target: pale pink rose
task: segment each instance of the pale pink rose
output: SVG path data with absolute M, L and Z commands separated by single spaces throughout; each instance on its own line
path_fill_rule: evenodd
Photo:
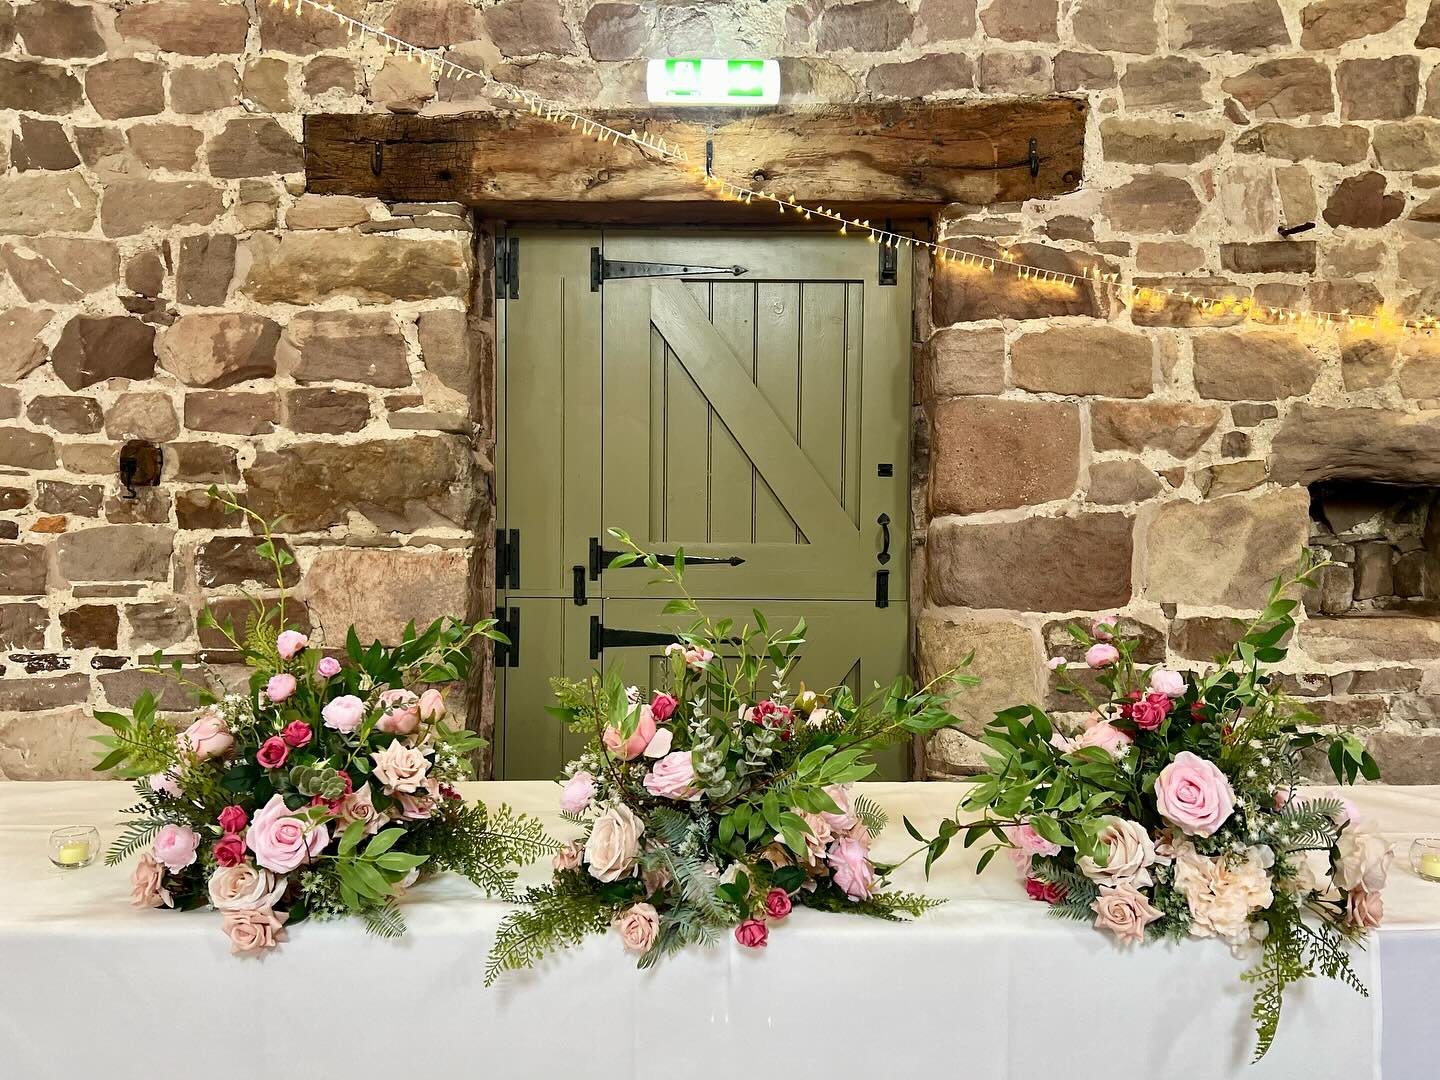
M 1383 897 L 1380 892 L 1374 892 L 1361 888 L 1355 888 L 1348 893 L 1345 921 L 1351 925 L 1363 929 L 1377 929 L 1383 921 L 1384 908 Z
M 557 871 L 571 871 L 577 869 L 580 865 L 583 849 L 578 841 L 572 841 L 560 847 L 552 857 L 552 868 Z
M 1346 796 L 1339 792 L 1332 790 L 1327 790 L 1322 797 L 1340 802 L 1342 808 L 1335 818 L 1336 824 L 1342 826 L 1357 826 L 1361 824 L 1363 815 L 1356 804 Z
M 192 828 L 171 823 L 162 826 L 155 836 L 152 846 L 152 852 L 156 860 L 164 865 L 173 873 L 177 873 L 196 862 L 198 848 L 201 841 L 200 835 Z
M 427 723 L 441 719 L 447 714 L 441 690 L 432 687 L 424 691 L 419 697 L 418 706 L 420 718 Z
M 1296 797 L 1297 793 L 1294 788 L 1282 788 L 1280 789 L 1275 789 L 1272 796 L 1274 809 L 1278 811 L 1282 810 Z
M 297 631 L 287 630 L 279 634 L 276 643 L 276 650 L 282 658 L 287 660 L 294 657 L 308 645 L 309 641 L 307 636 Z
M 1337 853 L 1333 858 L 1334 866 L 1332 878 L 1337 889 L 1348 893 L 1358 889 L 1378 893 L 1385 887 L 1389 868 L 1395 849 L 1374 833 L 1354 828 L 1347 828 L 1342 831 L 1337 844 Z
M 1163 818 L 1189 835 L 1212 836 L 1229 818 L 1233 812 L 1235 796 L 1229 780 L 1217 766 L 1189 751 L 1181 751 L 1157 776 L 1155 786 L 1156 807 Z
M 332 678 L 340 672 L 341 666 L 338 660 L 332 657 L 322 657 L 318 663 L 316 669 L 316 673 L 321 677 L 327 679 Z
M 272 907 L 284 894 L 287 884 L 285 878 L 246 862 L 220 868 L 211 875 L 208 885 L 208 892 L 211 905 L 221 911 Z
M 612 753 L 626 760 L 631 760 L 641 755 L 656 735 L 657 725 L 652 711 L 649 705 L 641 705 L 639 709 L 636 729 L 628 739 L 623 739 L 620 730 L 614 727 L 607 727 L 603 734 L 602 743 Z
M 820 816 L 828 823 L 834 833 L 848 833 L 855 829 L 858 821 L 852 806 L 847 785 L 828 785 L 824 790 L 838 806 L 838 812 L 821 812 Z
M 817 707 L 810 712 L 805 721 L 807 727 L 818 728 L 822 726 L 832 718 L 835 714 L 833 710 L 821 707 Z
M 410 706 L 397 709 L 385 713 L 376 721 L 375 730 L 385 733 L 403 736 L 413 734 L 418 728 L 420 721 L 418 706 Z
M 1103 884 L 1099 889 L 1099 895 L 1090 906 L 1097 916 L 1094 924 L 1096 928 L 1110 931 L 1122 943 L 1138 942 L 1144 939 L 1146 926 L 1162 917 L 1162 913 L 1151 905 L 1146 897 L 1129 885 L 1112 886 Z
M 287 874 L 324 850 L 329 841 L 329 831 L 325 825 L 314 826 L 307 833 L 305 824 L 287 808 L 281 795 L 275 794 L 263 808 L 256 812 L 246 833 L 246 845 L 254 852 L 259 865 L 280 874 Z
M 626 909 L 615 919 L 613 925 L 619 930 L 625 950 L 640 955 L 648 952 L 653 945 L 659 930 L 659 913 L 651 904 L 642 902 L 633 905 Z
M 1057 655 L 1050 658 L 1047 662 L 1047 668 L 1052 671 L 1058 670 L 1066 667 L 1068 662 L 1065 656 Z
M 375 833 L 384 822 L 384 817 L 374 808 L 372 790 L 367 783 L 342 798 L 334 809 L 338 822 L 338 832 L 356 821 L 365 822 L 364 834 L 369 835 Z
M 389 747 L 373 752 L 371 757 L 374 764 L 373 775 L 387 794 L 400 793 L 413 794 L 426 783 L 430 762 L 422 750 L 406 746 L 398 740 L 392 740 Z
M 259 953 L 271 949 L 286 939 L 286 932 L 283 927 L 289 912 L 278 913 L 268 908 L 256 908 L 226 911 L 223 916 L 223 929 L 230 938 L 232 955 Z
M 297 686 L 297 680 L 293 675 L 286 673 L 281 673 L 271 677 L 268 681 L 266 687 L 266 695 L 272 703 L 279 703 L 285 701 L 294 694 Z
M 221 756 L 229 752 L 234 745 L 234 739 L 228 730 L 224 718 L 215 713 L 207 712 L 197 719 L 176 738 L 180 747 L 193 753 L 197 758 L 204 759 Z
M 176 776 L 171 772 L 153 774 L 147 778 L 148 786 L 157 794 L 161 794 L 176 798 L 180 797 L 182 793 Z
M 834 841 L 830 846 L 827 855 L 834 881 L 851 900 L 869 899 L 874 889 L 875 875 L 873 866 L 868 859 L 868 847 L 856 839 L 847 837 Z
M 325 726 L 342 733 L 350 733 L 356 730 L 363 720 L 365 709 L 363 701 L 356 696 L 347 694 L 335 698 L 323 707 L 322 714 Z
M 164 885 L 165 869 L 149 852 L 141 854 L 132 873 L 132 883 L 131 902 L 134 906 L 142 908 L 174 907 L 173 898 Z
M 821 815 L 803 811 L 796 811 L 806 825 L 808 830 L 805 837 L 807 863 L 812 866 L 817 865 L 824 860 L 828 848 L 834 836 L 828 821 Z
M 673 742 L 673 731 L 668 728 L 659 728 L 654 736 L 645 747 L 643 754 L 646 758 L 657 760 L 663 758 L 670 753 Z
M 1097 838 L 1108 847 L 1108 858 L 1103 866 L 1087 855 L 1077 859 L 1077 867 L 1085 876 L 1098 884 L 1129 885 L 1137 889 L 1151 886 L 1154 882 L 1148 868 L 1158 861 L 1154 845 L 1145 827 L 1136 822 L 1111 816 Z
M 403 820 L 425 820 L 432 816 L 436 801 L 433 797 L 416 795 L 397 791 L 392 793 L 401 806 L 399 818 Z
M 682 655 L 687 666 L 697 670 L 702 668 L 714 658 L 714 653 L 698 645 L 685 645 L 678 642 L 668 644 L 665 650 L 666 655 Z
M 645 788 L 653 797 L 677 800 L 694 800 L 701 794 L 695 784 L 695 776 L 691 753 L 687 751 L 678 751 L 668 754 L 659 760 L 645 777 L 643 783 Z
M 1108 722 L 1101 720 L 1090 724 L 1071 744 L 1074 749 L 1080 749 L 1088 747 L 1099 747 L 1110 753 L 1113 757 L 1122 758 L 1126 756 L 1133 741 L 1131 736 Z
M 1172 698 L 1182 697 L 1186 691 L 1186 683 L 1183 674 L 1170 670 L 1157 668 L 1151 673 L 1149 684 L 1151 691 L 1166 695 Z
M 596 788 L 595 779 L 590 772 L 582 770 L 577 772 L 567 780 L 561 793 L 560 802 L 561 809 L 572 814 L 577 814 L 584 810 L 594 796 Z
M 1120 617 L 1118 614 L 1103 616 L 1091 622 L 1091 636 L 1100 641 L 1107 641 L 1112 640 L 1113 632 L 1118 629 Z
M 617 803 L 606 808 L 596 820 L 584 849 L 584 860 L 592 877 L 603 882 L 611 882 L 630 875 L 634 868 L 639 848 L 639 839 L 645 831 L 644 823 L 626 806 Z
M 1053 856 L 1059 853 L 1060 845 L 1046 839 L 1037 832 L 1030 823 L 1026 822 L 1022 824 L 1002 826 L 1002 831 L 1017 851 L 1027 857 L 1036 855 Z
M 642 868 L 640 875 L 646 897 L 652 896 L 658 891 L 672 884 L 672 877 L 669 871 L 662 866 L 651 869 Z
M 1119 659 L 1119 652 L 1114 646 L 1103 642 L 1092 645 L 1086 652 L 1085 661 L 1090 668 L 1096 669 L 1111 665 Z

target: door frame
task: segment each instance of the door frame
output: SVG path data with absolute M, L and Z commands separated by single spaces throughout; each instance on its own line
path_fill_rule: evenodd
M 501 405 L 506 378 L 508 325 L 502 294 L 506 289 L 504 243 L 514 231 L 581 231 L 598 236 L 607 226 L 563 218 L 514 224 L 478 217 L 474 221 L 477 274 L 470 322 L 473 332 L 487 337 L 491 347 L 482 358 L 476 393 L 485 451 L 493 468 L 480 511 L 469 593 L 471 618 L 494 614 L 497 600 L 497 545 L 506 421 Z M 924 526 L 913 514 L 913 492 L 928 479 L 924 440 L 916 438 L 917 412 L 920 406 L 922 370 L 915 360 L 916 344 L 928 335 L 931 275 L 924 248 L 907 246 L 897 252 L 899 258 L 910 260 L 911 349 L 906 359 L 911 397 L 911 421 L 907 429 L 909 492 L 912 508 L 906 530 L 907 637 L 905 648 L 910 675 L 916 674 L 916 621 L 920 606 L 917 590 L 923 589 L 923 569 L 916 563 L 923 550 Z M 472 669 L 469 688 L 470 726 L 488 737 L 491 743 L 476 761 L 481 777 L 490 778 L 503 752 L 504 734 L 497 719 L 503 714 L 503 697 L 495 669 L 496 650 L 485 648 Z M 778 235 L 782 233 L 833 234 L 832 228 L 789 221 L 771 226 L 752 224 L 716 225 L 656 220 L 651 205 L 642 225 L 608 226 L 626 233 L 690 231 L 708 233 Z M 931 217 L 915 216 L 886 224 L 897 232 L 921 239 L 934 239 L 937 224 Z M 918 778 L 923 762 L 923 746 L 919 740 L 911 740 L 910 775 Z

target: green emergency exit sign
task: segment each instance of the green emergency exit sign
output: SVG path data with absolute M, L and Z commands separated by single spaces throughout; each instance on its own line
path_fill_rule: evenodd
M 650 102 L 658 104 L 756 106 L 776 104 L 779 100 L 780 76 L 778 60 L 704 58 L 700 59 L 656 59 L 649 61 L 647 69 L 647 95 Z

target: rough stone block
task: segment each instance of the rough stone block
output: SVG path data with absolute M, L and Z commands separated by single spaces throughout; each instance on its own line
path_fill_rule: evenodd
M 327 639 L 339 643 L 348 626 L 353 624 L 364 642 L 378 639 L 388 643 L 397 643 L 408 620 L 422 628 L 441 616 L 465 617 L 470 554 L 462 549 L 428 552 L 381 549 L 328 549 L 317 552 L 306 576 L 305 595 L 313 620 L 325 629 Z
M 67 582 L 98 581 L 166 581 L 169 576 L 170 560 L 174 544 L 174 529 L 144 525 L 97 526 L 68 534 L 56 540 L 54 547 L 57 572 Z
M 1147 396 L 1153 387 L 1153 342 L 1149 337 L 1106 326 L 1067 326 L 1023 335 L 1011 344 L 1011 373 L 1016 386 L 1033 391 L 1069 395 L 1092 395 L 1120 398 L 1138 398 Z
M 1081 440 L 1078 407 L 1059 402 L 1022 402 L 991 398 L 961 398 L 942 402 L 935 408 L 933 452 L 931 458 L 931 513 L 936 516 L 949 513 L 961 514 L 1031 505 L 1069 497 L 1076 488 Z
M 946 706 L 961 722 L 960 731 L 978 737 L 997 712 L 1018 704 L 1041 704 L 1044 699 L 1044 680 L 1039 645 L 1034 631 L 1018 623 L 962 617 L 940 618 L 925 616 L 918 621 L 916 661 L 921 679 L 928 682 L 953 669 L 980 678 L 979 686 L 958 689 Z M 968 667 L 959 667 L 964 659 L 973 652 L 973 658 Z

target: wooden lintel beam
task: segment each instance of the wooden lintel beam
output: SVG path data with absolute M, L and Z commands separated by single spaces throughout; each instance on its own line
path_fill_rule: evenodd
M 783 108 L 745 113 L 668 110 L 603 113 L 595 117 L 618 129 L 643 131 L 683 147 L 698 166 L 704 166 L 706 139 L 713 140 L 715 175 L 839 209 L 902 208 L 911 210 L 957 202 L 979 205 L 1049 197 L 1077 189 L 1082 177 L 1086 105 L 1082 100 L 1057 97 L 985 103 L 942 102 Z M 725 204 L 696 183 L 694 175 L 631 145 L 604 143 L 528 113 L 490 113 L 435 117 L 369 114 L 307 116 L 303 136 L 307 191 L 372 196 L 394 201 L 457 201 L 510 218 L 551 217 L 556 205 L 579 217 L 642 204 Z M 1031 139 L 1040 158 L 1034 176 L 1028 163 Z

